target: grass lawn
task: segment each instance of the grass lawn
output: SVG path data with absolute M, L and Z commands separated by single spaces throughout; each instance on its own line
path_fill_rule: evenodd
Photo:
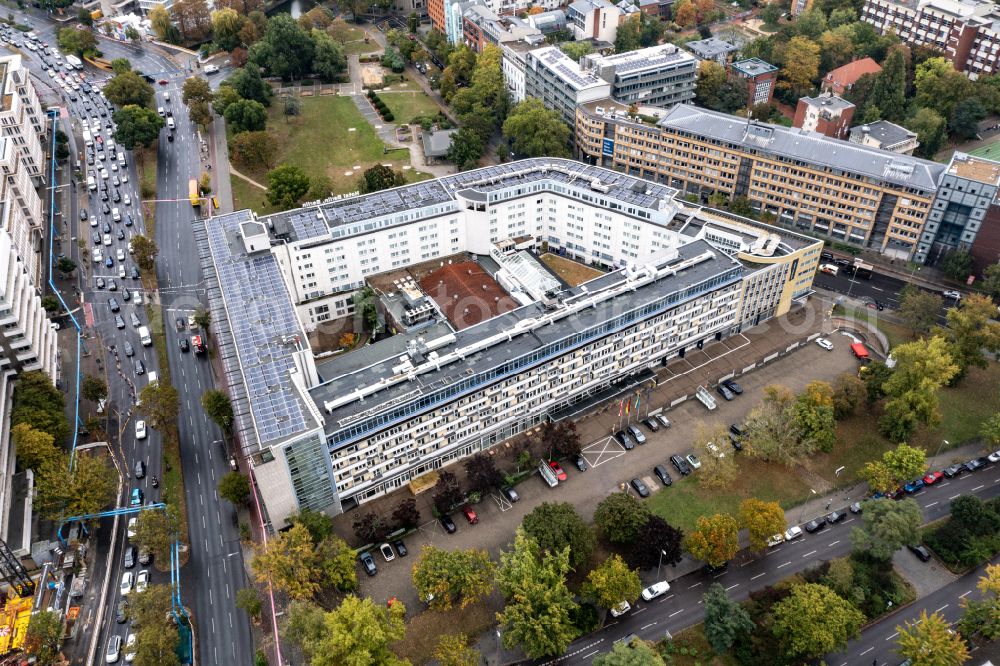
M 436 115 L 440 110 L 439 106 L 423 91 L 415 92 L 393 92 L 379 93 L 379 97 L 383 100 L 393 114 L 397 122 L 408 123 L 415 117 L 423 115 Z
M 495 612 L 481 601 L 462 609 L 455 607 L 446 612 L 426 610 L 410 617 L 406 624 L 406 637 L 391 647 L 399 657 L 408 659 L 414 665 L 430 663 L 440 637 L 445 634 L 462 632 L 473 642 L 477 640 L 480 634 L 495 625 Z
M 249 208 L 260 214 L 268 214 L 276 211 L 273 207 L 268 204 L 265 197 L 266 192 L 252 185 L 241 178 L 231 175 L 230 178 L 235 210 L 240 210 L 245 208 Z
M 1000 160 L 1000 141 L 996 141 L 967 152 L 970 153 L 969 154 L 993 160 Z
M 540 258 L 543 263 L 549 268 L 553 270 L 559 277 L 572 286 L 576 286 L 591 279 L 602 275 L 602 272 L 578 262 L 560 256 L 555 254 L 545 253 Z
M 373 41 L 366 43 L 362 38 L 357 41 L 349 42 L 343 46 L 345 55 L 349 55 L 356 54 L 360 55 L 380 51 L 382 46 Z
M 888 340 L 891 347 L 907 342 L 913 341 L 915 337 L 912 332 L 906 326 L 892 322 L 878 316 L 877 311 L 867 308 L 857 308 L 841 305 L 836 305 L 833 310 L 835 316 L 849 317 L 861 322 L 867 322 L 882 332 Z
M 704 635 L 703 624 L 700 623 L 674 634 L 673 648 L 661 648 L 660 653 L 668 652 L 670 659 L 669 663 L 673 666 L 734 666 L 739 663 L 729 654 L 719 656 L 713 652 Z

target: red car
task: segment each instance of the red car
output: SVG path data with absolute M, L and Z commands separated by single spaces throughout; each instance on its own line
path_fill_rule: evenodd
M 474 510 L 469 506 L 465 506 L 462 510 L 463 515 L 465 516 L 469 523 L 474 525 L 478 523 L 478 517 Z
M 550 461 L 549 464 L 551 468 L 556 475 L 559 481 L 567 481 L 567 475 L 561 467 L 556 461 Z
M 937 482 L 941 480 L 944 476 L 941 471 L 935 471 L 927 474 L 923 479 L 925 485 L 932 485 Z
M 161 79 L 158 81 L 159 85 L 165 86 L 169 84 L 169 81 L 166 79 Z

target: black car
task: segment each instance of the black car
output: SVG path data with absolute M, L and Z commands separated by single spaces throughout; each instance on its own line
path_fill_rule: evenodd
M 133 219 L 130 213 L 126 215 L 125 224 L 125 226 L 132 226 L 133 224 Z
M 648 497 L 650 493 L 648 488 L 641 479 L 637 478 L 633 478 L 630 482 L 631 485 L 639 495 L 640 497 L 644 498 Z
M 655 475 L 660 479 L 664 486 L 668 486 L 672 485 L 672 479 L 669 474 L 666 468 L 662 465 L 656 465 L 653 470 Z
M 834 511 L 826 516 L 827 523 L 832 525 L 842 521 L 848 516 L 845 512 Z
M 659 423 L 655 419 L 651 418 L 645 418 L 642 422 L 649 430 L 653 432 L 657 432 L 660 428 Z
M 806 532 L 810 533 L 814 533 L 819 531 L 825 528 L 826 524 L 825 520 L 821 519 L 814 519 L 805 524 L 804 528 Z
M 367 575 L 370 576 L 375 576 L 377 573 L 377 567 L 370 553 L 364 551 L 359 556 L 359 557 Z
M 984 467 L 985 467 L 985 462 L 981 459 L 974 459 L 969 461 L 964 464 L 966 471 L 970 472 L 974 472 Z
M 439 519 L 442 525 L 448 534 L 454 534 L 457 528 L 456 527 L 450 516 L 444 515 Z
M 948 478 L 952 478 L 960 474 L 965 470 L 964 466 L 956 464 L 957 465 L 952 465 L 942 470 L 944 476 Z
M 80 212 L 80 220 L 82 221 L 86 221 L 88 217 L 88 214 L 87 209 L 81 209 Z
M 125 240 L 125 234 L 123 230 L 118 228 L 117 232 L 117 236 L 118 240 Z
M 504 495 L 509 501 L 513 503 L 519 501 L 520 497 L 516 490 L 508 487 L 503 489 L 502 491 Z
M 125 569 L 130 569 L 135 566 L 137 558 L 137 546 L 130 544 L 125 548 L 123 560 L 123 565 Z
M 849 507 L 850 512 L 854 514 L 860 514 L 863 512 L 863 508 L 861 502 L 853 502 Z
M 101 201 L 106 203 L 109 199 L 109 197 L 107 191 L 102 190 L 100 196 Z
M 136 375 L 141 375 L 145 373 L 145 367 L 143 361 L 138 359 L 134 359 L 134 371 Z
M 577 469 L 582 472 L 587 471 L 588 467 L 587 463 L 585 459 L 582 455 L 577 455 L 574 459 L 574 464 Z
M 400 557 L 404 557 L 408 555 L 408 551 L 403 541 L 399 539 L 393 541 L 393 545 L 397 553 Z
M 725 562 L 719 565 L 715 566 L 709 564 L 705 564 L 702 569 L 703 572 L 708 575 L 718 575 L 724 573 L 728 570 L 729 562 Z
M 134 349 L 130 342 L 126 341 L 123 344 L 123 348 L 124 354 L 128 357 L 132 357 L 134 354 Z
M 615 437 L 626 451 L 630 451 L 635 447 L 635 443 L 629 434 L 623 431 L 619 431 L 615 433 Z
M 724 384 L 719 384 L 717 387 L 717 392 L 727 401 L 732 401 L 735 397 L 734 393 L 727 388 Z
M 743 445 L 739 437 L 731 432 L 728 435 L 732 446 L 734 450 L 738 452 L 743 450 Z
M 102 206 L 102 212 L 107 215 L 111 213 L 110 207 L 106 200 L 105 201 Z
M 122 598 L 119 602 L 116 608 L 116 623 L 120 624 L 124 624 L 128 619 L 127 615 L 129 606 L 128 599 Z
M 736 395 L 742 395 L 743 391 L 742 387 L 738 383 L 731 379 L 722 382 L 723 385 Z
M 121 291 L 122 299 L 126 302 L 130 300 L 130 293 L 127 288 L 123 288 L 122 293 Z
M 926 562 L 931 559 L 931 555 L 927 548 L 922 545 L 918 544 L 916 545 L 909 545 L 908 547 L 910 551 L 914 553 L 921 561 Z
M 131 279 L 139 279 L 140 276 L 138 268 L 132 265 L 130 275 Z
M 179 317 L 175 319 L 175 326 L 177 331 L 184 331 L 187 325 L 186 317 Z
M 670 461 L 681 475 L 687 475 L 691 473 L 691 468 L 687 461 L 681 455 L 674 455 L 670 457 Z
M 183 352 L 188 352 L 190 348 L 189 342 L 187 338 L 180 338 L 178 342 L 180 350 Z

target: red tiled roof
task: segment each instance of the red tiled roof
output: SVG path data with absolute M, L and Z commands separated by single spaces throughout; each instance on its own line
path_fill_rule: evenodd
M 826 81 L 841 86 L 852 86 L 862 75 L 871 73 L 874 74 L 881 72 L 881 66 L 869 56 L 862 59 L 856 60 L 829 72 L 825 78 Z

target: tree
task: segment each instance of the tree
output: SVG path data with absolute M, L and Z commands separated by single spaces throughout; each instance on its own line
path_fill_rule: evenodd
M 594 666 L 664 666 L 665 662 L 648 642 L 635 638 L 630 642 L 616 641 L 611 652 L 598 655 L 593 661 Z
M 326 81 L 337 81 L 347 67 L 347 62 L 342 45 L 321 30 L 314 28 L 311 33 L 315 48 L 312 66 L 312 72 Z
M 249 60 L 263 69 L 270 76 L 281 77 L 284 81 L 301 78 L 310 73 L 314 52 L 314 45 L 310 36 L 290 15 L 278 13 L 269 19 L 261 39 L 249 48 Z
M 954 109 L 959 101 L 971 97 L 974 85 L 963 73 L 959 72 L 943 57 L 933 57 L 916 66 L 914 81 L 915 91 L 914 104 L 915 108 L 931 108 L 943 118 L 951 118 Z
M 834 414 L 833 389 L 829 383 L 821 381 L 813 381 L 806 385 L 802 393 L 797 396 L 793 408 L 795 423 L 800 433 L 800 450 L 815 449 L 825 452 L 832 451 L 835 440 L 836 419 Z
M 193 101 L 188 107 L 188 112 L 191 122 L 201 126 L 204 128 L 213 121 L 212 108 L 208 102 L 200 101 Z
M 882 70 L 875 77 L 869 99 L 878 104 L 882 118 L 894 122 L 899 122 L 904 118 L 906 109 L 905 93 L 906 89 L 906 66 L 902 52 L 895 48 L 888 55 L 882 66 Z
M 854 529 L 852 533 L 852 542 L 855 552 L 886 563 L 898 549 L 904 546 L 919 543 L 920 539 L 920 528 L 923 522 L 922 514 L 919 505 L 913 500 L 908 498 L 898 502 L 883 498 L 866 502 L 862 517 L 863 527 Z
M 266 107 L 270 106 L 273 96 L 273 91 L 269 84 L 263 80 L 260 67 L 252 63 L 235 72 L 221 87 L 230 87 L 237 93 L 240 98 L 256 101 Z
M 854 414 L 858 406 L 866 398 L 866 388 L 864 382 L 853 373 L 843 373 L 836 378 L 833 387 L 833 399 L 834 415 L 836 419 L 842 419 Z
M 446 156 L 448 160 L 455 164 L 460 171 L 474 168 L 477 164 L 485 149 L 484 142 L 476 132 L 468 127 L 462 127 L 454 134 Z
M 69 27 L 60 29 L 57 35 L 57 41 L 61 50 L 75 55 L 81 57 L 87 52 L 91 52 L 95 50 L 97 46 L 97 40 L 92 31 L 79 29 L 75 27 Z
M 424 547 L 420 557 L 414 565 L 412 570 L 413 582 L 420 598 L 427 601 L 432 610 L 447 611 L 457 602 L 462 609 L 492 592 L 495 567 L 487 551 L 471 549 L 456 551 L 443 550 L 430 545 Z
M 1000 298 L 1000 263 L 995 263 L 986 267 L 981 284 L 982 289 L 993 298 Z
M 980 435 L 994 445 L 1000 444 L 1000 413 L 996 413 L 983 421 L 980 427 Z
M 632 15 L 619 26 L 614 44 L 616 52 L 620 53 L 656 45 L 664 35 L 667 26 L 657 18 L 653 18 L 643 12 Z
M 582 57 L 593 53 L 593 47 L 591 43 L 584 41 L 575 41 L 571 42 L 566 42 L 559 44 L 559 48 L 567 55 L 578 63 Z
M 651 515 L 643 526 L 638 531 L 634 540 L 629 544 L 626 559 L 631 566 L 641 569 L 649 569 L 662 564 L 674 566 L 682 559 L 683 532 L 671 526 L 662 518 L 656 515 Z
M 274 165 L 277 153 L 277 142 L 271 134 L 263 131 L 237 133 L 230 142 L 230 150 L 234 159 L 242 165 L 258 167 L 263 166 L 269 169 Z
M 329 10 L 321 6 L 315 6 L 307 12 L 303 14 L 299 17 L 299 23 L 307 30 L 317 29 L 324 30 L 334 21 L 333 16 Z
M 898 345 L 893 350 L 893 356 L 896 360 L 896 366 L 882 387 L 887 398 L 883 415 L 879 421 L 879 427 L 884 435 L 896 441 L 905 441 L 919 424 L 933 426 L 939 421 L 937 390 L 951 380 L 959 371 L 959 367 L 955 362 L 944 339 L 936 336 Z
M 608 609 L 614 608 L 622 601 L 634 602 L 638 598 L 642 586 L 637 571 L 630 569 L 623 559 L 618 554 L 613 554 L 600 565 L 590 572 L 582 589 L 583 593 L 590 597 L 601 607 Z
M 155 259 L 158 254 L 158 247 L 153 239 L 141 234 L 137 234 L 132 237 L 131 241 L 134 259 L 139 268 L 145 271 L 148 271 L 153 269 Z
M 465 500 L 465 496 L 458 482 L 457 477 L 452 473 L 446 470 L 439 473 L 439 477 L 434 489 L 435 493 L 432 499 L 435 507 L 439 513 L 444 514 L 448 513 L 456 506 Z
M 342 0 L 338 4 L 339 8 L 346 13 L 350 13 L 353 19 L 356 23 L 360 21 L 360 15 L 366 12 L 370 4 L 370 0 Z
M 938 152 L 946 138 L 946 130 L 947 122 L 945 118 L 932 108 L 921 107 L 908 119 L 903 123 L 906 128 L 913 132 L 917 133 L 917 137 L 920 144 L 917 150 L 919 155 L 929 158 Z
M 751 633 L 756 628 L 748 613 L 742 606 L 729 598 L 721 584 L 713 583 L 703 597 L 704 609 L 704 631 L 705 637 L 711 647 L 717 654 L 722 655 L 728 652 L 739 636 Z
M 107 383 L 102 378 L 91 375 L 85 375 L 81 383 L 81 396 L 85 399 L 94 402 L 99 402 L 107 397 L 108 393 Z
M 177 0 L 170 6 L 170 11 L 176 25 L 185 41 L 189 40 L 196 41 L 202 39 L 211 30 L 211 17 L 206 0 Z
M 42 371 L 28 371 L 18 375 L 13 398 L 13 405 L 11 413 L 11 426 L 25 423 L 38 430 L 42 430 L 52 436 L 55 442 L 61 444 L 69 434 L 69 425 L 65 416 L 63 395 L 54 385 L 51 379 Z
M 141 391 L 139 397 L 141 404 L 138 409 L 155 425 L 175 422 L 179 409 L 179 392 L 169 383 L 156 381 L 148 383 Z
M 208 416 L 226 433 L 231 433 L 233 424 L 233 411 L 231 402 L 227 394 L 223 391 L 215 389 L 211 389 L 202 394 L 201 400 L 202 406 Z
M 105 96 L 113 104 L 120 107 L 124 107 L 132 105 L 148 109 L 154 98 L 154 92 L 151 86 L 135 72 L 127 71 L 116 75 L 108 82 L 104 89 Z
M 785 47 L 783 75 L 796 93 L 808 91 L 812 86 L 812 81 L 817 78 L 819 73 L 820 49 L 818 45 L 806 37 L 800 35 L 791 38 Z
M 751 549 L 761 552 L 767 548 L 767 540 L 773 535 L 783 533 L 787 526 L 785 513 L 778 502 L 767 502 L 753 498 L 742 500 L 739 507 L 739 524 L 748 530 Z
M 73 260 L 66 256 L 60 256 L 56 263 L 56 267 L 59 272 L 68 274 L 73 272 L 77 268 L 77 264 Z
M 553 451 L 559 455 L 567 457 L 573 457 L 581 454 L 581 445 L 579 436 L 574 422 L 568 419 L 557 423 L 546 421 L 542 426 L 540 438 L 549 450 L 550 458 Z
M 728 78 L 725 68 L 714 60 L 705 60 L 698 66 L 695 102 L 698 106 L 718 110 L 720 105 L 719 93 Z
M 127 612 L 127 616 L 135 626 L 164 627 L 168 622 L 167 618 L 172 608 L 172 595 L 171 588 L 165 584 L 148 586 L 144 592 L 133 592 L 130 596 L 130 602 Z
M 746 432 L 744 438 L 748 454 L 765 460 L 791 465 L 809 454 L 808 446 L 800 448 L 801 440 L 794 410 L 794 395 L 786 388 L 779 385 L 769 385 L 764 388 L 764 396 L 759 406 L 751 410 L 745 422 Z
M 695 530 L 688 535 L 685 541 L 685 547 L 695 558 L 701 560 L 714 567 L 720 566 L 732 559 L 739 550 L 738 535 L 738 525 L 736 519 L 727 514 L 716 514 L 711 516 L 700 516 L 697 520 Z
M 570 569 L 568 547 L 559 552 L 543 552 L 535 541 L 518 527 L 512 550 L 501 552 L 501 561 L 497 574 L 497 583 L 506 600 L 504 610 L 497 614 L 504 645 L 509 648 L 520 646 L 531 659 L 562 654 L 577 635 L 577 630 L 572 622 L 572 614 L 577 607 L 564 580 Z
M 683 28 L 688 29 L 693 28 L 697 21 L 697 8 L 692 0 L 681 0 L 673 7 L 674 18 L 675 22 Z
M 504 138 L 511 142 L 513 150 L 518 158 L 543 156 L 566 157 L 570 154 L 568 148 L 570 133 L 570 128 L 562 119 L 559 111 L 547 109 L 539 98 L 529 97 L 514 106 L 504 122 L 502 131 Z
M 963 604 L 965 611 L 959 625 L 962 635 L 971 636 L 979 635 L 988 640 L 997 640 L 1000 636 L 1000 565 L 987 565 L 984 576 L 979 579 L 977 586 L 982 596 L 980 600 L 971 600 L 963 597 Z
M 224 117 L 234 133 L 253 131 L 263 131 L 266 125 L 267 113 L 264 105 L 254 100 L 241 99 L 226 106 Z
M 907 621 L 905 625 L 895 627 L 898 633 L 896 653 L 901 657 L 910 660 L 913 666 L 959 666 L 967 661 L 970 657 L 967 645 L 961 635 L 951 630 L 950 624 L 938 611 L 928 615 L 926 609 L 922 609 L 917 622 Z
M 312 602 L 295 600 L 288 604 L 285 619 L 282 624 L 282 634 L 299 647 L 307 658 L 311 657 L 316 642 L 322 637 L 324 630 L 325 613 L 322 608 Z
M 128 150 L 133 150 L 138 146 L 149 147 L 156 141 L 165 121 L 153 110 L 135 105 L 127 105 L 113 113 L 113 118 L 116 125 L 114 136 L 117 141 Z
M 982 352 L 996 353 L 1000 348 L 1000 326 L 993 319 L 998 312 L 990 298 L 977 294 L 973 294 L 963 299 L 961 307 L 951 308 L 946 313 L 947 325 L 945 336 L 950 354 L 958 365 L 959 371 L 952 380 L 960 379 L 970 366 L 987 368 L 987 359 Z
M 738 470 L 733 456 L 727 456 L 723 448 L 729 440 L 726 427 L 719 424 L 710 427 L 700 423 L 696 429 L 694 441 L 694 446 L 696 453 L 703 463 L 698 480 L 700 486 L 707 488 L 719 488 L 730 484 L 736 477 Z
M 420 513 L 416 506 L 416 500 L 413 498 L 406 498 L 399 503 L 394 510 L 392 516 L 394 522 L 397 528 L 414 528 L 419 524 L 420 518 Z
M 182 100 L 184 104 L 190 105 L 194 102 L 212 102 L 214 95 L 207 80 L 203 78 L 193 76 L 186 79 L 182 88 Z M 232 11 L 230 10 L 219 10 L 222 11 Z
M 93 27 L 93 19 L 90 11 L 83 7 L 80 7 L 78 10 L 77 19 L 79 23 L 85 26 L 89 27 Z
M 291 165 L 282 165 L 268 172 L 268 183 L 267 198 L 270 203 L 284 209 L 292 208 L 298 204 L 309 190 L 310 184 L 307 175 L 298 167 Z
M 943 301 L 941 296 L 921 289 L 911 284 L 906 284 L 900 294 L 899 315 L 910 329 L 919 334 L 926 334 L 936 324 L 938 315 L 942 309 Z
M 611 543 L 625 544 L 630 542 L 647 521 L 651 515 L 647 507 L 632 495 L 626 492 L 617 492 L 609 495 L 598 504 L 594 514 L 594 523 Z
M 990 535 L 1000 530 L 1000 515 L 993 508 L 974 495 L 963 495 L 952 502 L 952 521 L 975 536 L 983 536 Z
M 141 35 L 135 27 L 131 25 L 126 25 L 125 27 L 124 34 L 127 40 L 129 40 L 133 45 L 137 45 L 141 40 Z
M 167 510 L 146 510 L 139 513 L 135 525 L 135 535 L 131 540 L 141 547 L 148 548 L 159 561 L 164 562 L 169 561 L 169 556 L 172 545 L 178 539 L 178 519 L 174 508 L 169 506 Z
M 360 192 L 364 194 L 376 192 L 387 189 L 401 186 L 405 184 L 405 179 L 401 171 L 395 171 L 390 167 L 382 164 L 378 164 L 364 171 L 359 186 Z
M 759 18 L 769 27 L 777 27 L 783 12 L 781 7 L 782 6 L 776 3 L 768 3 L 762 7 L 759 14 Z
M 263 606 L 260 596 L 256 588 L 252 587 L 248 587 L 237 590 L 235 601 L 236 607 L 244 610 L 251 619 L 256 623 L 260 620 L 262 614 Z
M 289 522 L 293 524 L 301 524 L 307 529 L 314 544 L 318 544 L 329 538 L 334 536 L 334 527 L 332 518 L 321 512 L 308 509 L 303 509 L 289 516 Z
M 32 428 L 28 423 L 19 423 L 11 428 L 11 436 L 17 452 L 17 459 L 22 468 L 39 471 L 59 461 L 61 450 L 55 446 L 53 437 L 46 432 Z
M 177 630 L 173 625 L 161 626 L 142 625 L 136 635 L 136 654 L 133 664 L 137 666 L 179 666 L 179 660 L 176 653 L 179 636 Z
M 812 583 L 802 583 L 792 587 L 789 595 L 772 606 L 773 631 L 787 657 L 810 659 L 832 651 L 845 644 L 848 638 L 858 632 L 865 619 L 864 615 L 847 601 L 826 586 Z
M 150 20 L 153 31 L 157 39 L 161 41 L 174 42 L 179 41 L 179 34 L 176 27 L 173 24 L 169 13 L 163 4 L 156 4 L 150 11 L 148 16 Z
M 480 653 L 475 649 L 468 646 L 468 637 L 462 633 L 456 634 L 445 634 L 440 637 L 433 656 L 440 666 L 478 666 L 480 662 Z
M 215 42 L 226 51 L 230 51 L 240 44 L 239 34 L 246 19 L 235 10 L 227 7 L 218 9 L 211 13 L 212 36 Z
M 987 116 L 987 112 L 980 101 L 974 97 L 961 100 L 955 104 L 950 123 L 952 132 L 959 140 L 971 140 L 978 136 L 980 122 Z
M 390 648 L 390 644 L 403 639 L 405 632 L 404 618 L 406 610 L 404 604 L 396 599 L 390 607 L 376 603 L 369 598 L 360 599 L 350 594 L 335 610 L 325 614 L 322 634 L 310 643 L 310 648 L 306 653 L 312 655 L 311 666 L 334 666 L 342 664 L 350 664 L 356 666 L 402 666 L 409 663 L 397 657 Z
M 379 515 L 374 512 L 367 512 L 354 522 L 352 527 L 356 537 L 362 542 L 368 544 L 373 544 L 384 540 L 390 529 L 390 525 L 383 520 Z
M 270 583 L 293 599 L 306 600 L 313 598 L 324 586 L 332 586 L 342 590 L 353 590 L 356 586 L 355 561 L 353 552 L 341 538 L 329 537 L 317 546 L 305 525 L 296 522 L 292 527 L 270 539 L 261 546 L 251 562 L 251 568 L 257 581 Z
M 569 564 L 575 569 L 587 562 L 596 544 L 596 539 L 593 531 L 571 504 L 563 502 L 544 502 L 525 517 L 521 526 L 525 533 L 535 541 L 543 552 L 561 552 L 564 548 L 569 547 Z
M 493 456 L 483 452 L 467 459 L 464 463 L 469 490 L 482 494 L 486 494 L 500 487 L 504 482 L 503 476 L 495 465 Z
M 251 487 L 247 477 L 236 471 L 231 471 L 224 475 L 220 480 L 218 490 L 220 496 L 236 505 L 243 505 L 249 500 L 251 492 Z
M 63 629 L 63 624 L 59 613 L 52 611 L 40 611 L 31 615 L 24 640 L 24 649 L 28 657 L 34 657 L 37 666 L 50 666 L 60 661 L 60 648 Z
M 310 201 L 321 201 L 332 195 L 333 185 L 331 179 L 325 174 L 319 174 L 310 179 L 310 188 L 306 195 L 306 199 Z

